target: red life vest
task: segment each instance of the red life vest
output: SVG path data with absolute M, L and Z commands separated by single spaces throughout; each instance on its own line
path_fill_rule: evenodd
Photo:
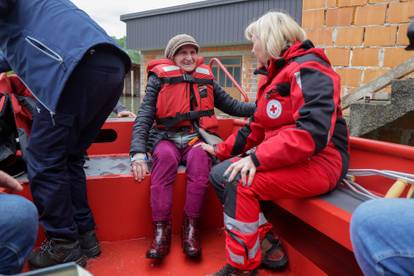
M 201 57 L 197 62 L 197 66 L 193 72 L 189 73 L 182 70 L 173 61 L 166 59 L 155 60 L 149 63 L 147 70 L 149 74 L 153 73 L 160 79 L 162 84 L 161 89 L 158 94 L 156 108 L 156 127 L 166 129 L 185 127 L 193 128 L 192 122 L 196 122 L 202 128 L 214 133 L 218 126 L 217 119 L 214 113 L 214 99 L 213 82 L 214 78 L 213 74 L 208 66 L 203 64 L 203 60 Z
M 0 123 L 7 124 L 8 128 L 1 128 L 2 135 L 11 135 L 10 140 L 14 141 L 18 136 L 21 149 L 24 155 L 27 144 L 28 135 L 30 135 L 32 122 L 32 114 L 35 107 L 36 101 L 30 92 L 17 76 L 8 76 L 4 73 L 0 75 Z M 0 156 L 2 156 L 1 152 Z

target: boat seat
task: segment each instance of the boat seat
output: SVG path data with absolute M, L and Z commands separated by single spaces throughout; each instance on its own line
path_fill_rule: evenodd
M 111 156 L 95 156 L 91 158 L 85 162 L 85 172 L 87 177 L 105 176 L 118 175 L 131 175 L 131 170 L 130 159 L 129 155 L 115 155 Z M 27 182 L 27 172 L 21 176 L 17 178 L 20 182 Z M 185 173 L 185 166 L 180 165 L 177 170 L 178 173 Z
M 275 204 L 284 209 L 317 230 L 346 248 L 352 251 L 352 247 L 349 234 L 349 225 L 353 211 L 362 203 L 369 199 L 362 195 L 356 194 L 345 187 L 340 187 L 331 192 L 321 196 L 307 199 L 281 199 L 274 201 Z

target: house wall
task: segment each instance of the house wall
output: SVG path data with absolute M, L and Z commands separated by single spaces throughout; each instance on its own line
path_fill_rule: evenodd
M 406 34 L 409 18 L 414 15 L 414 1 L 400 0 L 303 0 L 302 25 L 307 32 L 310 39 L 318 46 L 326 49 L 326 53 L 330 59 L 335 69 L 340 75 L 342 79 L 342 95 L 346 95 L 356 88 L 374 79 L 383 74 L 388 70 L 398 65 L 414 55 L 412 51 L 408 52 L 403 49 L 409 43 Z M 389 88 L 384 92 L 390 92 Z
M 387 71 L 403 62 L 414 55 L 414 51 L 407 52 L 404 49 L 408 42 L 406 34 L 410 16 L 414 16 L 414 0 L 303 0 L 302 7 L 302 25 L 309 37 L 317 47 L 324 48 L 335 70 L 341 76 L 342 84 L 342 96 L 378 77 Z M 202 55 L 209 56 L 242 56 L 242 86 L 248 94 L 250 99 L 254 100 L 257 87 L 257 78 L 252 74 L 257 65 L 254 57 L 251 53 L 251 45 L 227 46 L 201 48 Z M 143 51 L 143 58 L 141 74 L 141 94 L 145 94 L 146 76 L 145 70 L 149 60 L 162 57 L 163 51 Z M 382 91 L 389 93 L 391 89 L 387 88 Z

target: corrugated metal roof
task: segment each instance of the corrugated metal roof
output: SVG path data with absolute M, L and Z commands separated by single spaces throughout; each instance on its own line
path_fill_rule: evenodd
M 270 10 L 281 10 L 290 14 L 297 22 L 301 22 L 302 8 L 302 0 L 297 0 L 212 0 L 148 11 L 123 15 L 121 16 L 121 20 L 126 22 L 127 26 L 127 48 L 143 50 L 163 49 L 170 38 L 175 35 L 181 33 L 186 33 L 194 36 L 201 46 L 213 46 L 245 44 L 244 31 L 248 24 Z

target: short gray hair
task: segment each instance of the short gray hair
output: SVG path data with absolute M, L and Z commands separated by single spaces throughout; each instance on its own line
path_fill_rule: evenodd
M 265 14 L 257 20 L 251 23 L 245 30 L 245 37 L 252 42 L 252 37 L 253 35 L 259 39 L 265 50 L 268 55 L 274 58 L 278 58 L 283 50 L 299 40 L 301 42 L 306 40 L 306 33 L 292 17 L 282 12 L 277 12 L 273 11 Z

